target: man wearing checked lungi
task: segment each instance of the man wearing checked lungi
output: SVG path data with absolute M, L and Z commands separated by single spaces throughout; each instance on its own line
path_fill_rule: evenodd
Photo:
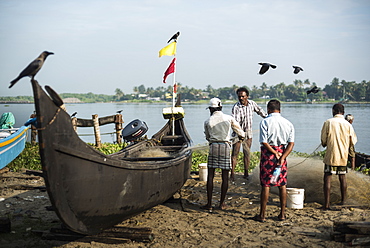
M 210 146 L 207 167 L 208 165 L 207 188 L 207 205 L 200 207 L 203 209 L 212 210 L 212 201 L 213 181 L 216 167 L 222 169 L 222 175 L 221 194 L 219 208 L 223 210 L 228 206 L 224 203 L 228 187 L 228 180 L 229 172 L 231 169 L 231 145 L 230 141 L 232 129 L 242 141 L 245 137 L 245 133 L 241 128 L 239 124 L 232 116 L 224 114 L 222 111 L 222 107 L 221 100 L 217 98 L 211 98 L 209 108 L 211 117 L 205 121 L 204 124 L 205 135 Z
M 287 163 L 286 159 L 292 150 L 294 145 L 294 127 L 291 122 L 280 115 L 280 102 L 277 100 L 270 100 L 267 105 L 268 115 L 260 124 L 260 139 L 261 147 L 260 170 L 260 179 L 262 190 L 261 189 L 260 210 L 260 214 L 255 217 L 255 220 L 263 222 L 266 220 L 265 211 L 266 213 L 266 207 L 268 200 L 270 187 L 275 186 L 279 187 L 279 193 L 281 210 L 278 219 L 282 221 L 286 218 L 285 213 L 285 209 L 287 193 L 286 194 L 287 176 Z M 281 171 L 275 183 L 270 181 L 274 170 L 277 166 L 281 166 Z

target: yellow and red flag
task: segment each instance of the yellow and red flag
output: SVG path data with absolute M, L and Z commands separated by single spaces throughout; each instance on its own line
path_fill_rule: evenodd
M 170 44 L 163 48 L 159 51 L 159 57 L 164 56 L 172 56 L 176 54 L 176 46 L 177 42 L 173 41 L 175 42 L 170 43 Z

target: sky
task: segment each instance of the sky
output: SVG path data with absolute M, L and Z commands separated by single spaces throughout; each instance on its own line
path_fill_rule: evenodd
M 32 61 L 44 50 L 56 53 L 48 57 L 43 67 L 35 77 L 41 85 L 49 85 L 59 93 L 91 93 L 114 95 L 117 88 L 122 90 L 125 94 L 132 93 L 134 86 L 143 85 L 154 88 L 172 85 L 172 75 L 168 77 L 167 84 L 163 84 L 163 75 L 172 60 L 171 56 L 158 57 L 158 51 L 167 45 L 168 40 L 177 30 L 181 33 L 177 44 L 176 81 L 186 86 L 204 90 L 208 84 L 215 88 L 237 86 L 259 87 L 263 82 L 270 86 L 283 82 L 287 85 L 292 84 L 295 79 L 313 81 L 322 88 L 336 77 L 340 80 L 361 82 L 370 80 L 370 0 L 301 0 L 266 0 L 262 1 L 242 0 L 223 1 L 219 0 L 161 0 L 151 1 L 129 0 L 68 0 L 58 1 L 36 0 L 0 0 L 0 79 L 1 85 L 0 96 L 33 95 L 29 78 L 23 78 L 9 90 L 9 83 Z M 278 66 L 275 70 L 270 69 L 265 75 L 258 75 L 259 62 L 268 62 Z M 293 74 L 293 65 L 300 65 L 305 70 L 297 74 Z

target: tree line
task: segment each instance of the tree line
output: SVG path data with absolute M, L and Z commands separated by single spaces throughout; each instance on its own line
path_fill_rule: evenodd
M 306 94 L 308 90 L 317 85 L 308 79 L 304 80 L 294 80 L 294 82 L 288 85 L 283 82 L 270 86 L 263 82 L 260 86 L 253 85 L 252 87 L 237 85 L 233 85 L 228 87 L 214 88 L 208 84 L 205 89 L 197 89 L 193 87 L 184 86 L 178 82 L 178 91 L 181 95 L 182 100 L 187 101 L 193 101 L 206 100 L 215 97 L 225 100 L 237 100 L 236 89 L 240 87 L 244 87 L 248 89 L 250 93 L 250 98 L 255 100 L 272 98 L 284 101 L 296 101 L 300 102 L 311 101 L 345 101 L 370 102 L 370 81 L 367 82 L 364 80 L 359 83 L 352 81 L 339 80 L 338 78 L 334 78 L 331 82 L 322 88 L 318 87 L 319 91 L 315 93 Z M 154 100 L 171 101 L 172 97 L 172 85 L 156 87 L 147 87 L 141 85 L 133 87 L 133 93 L 125 94 L 121 89 L 117 88 L 114 95 L 109 95 L 89 93 L 64 93 L 60 94 L 61 98 L 77 98 L 81 101 L 86 103 L 99 102 L 114 102 L 130 100 L 131 101 L 150 101 Z M 16 97 L 0 97 L 0 102 L 33 102 L 33 96 L 18 96 Z
M 316 93 L 307 94 L 307 91 L 318 85 L 314 82 L 311 83 L 309 79 L 303 80 L 296 80 L 291 84 L 287 85 L 283 82 L 270 86 L 263 82 L 260 86 L 253 85 L 253 87 L 233 85 L 229 87 L 213 88 L 212 85 L 207 85 L 205 89 L 197 89 L 192 87 L 184 86 L 180 83 L 178 83 L 178 92 L 181 93 L 181 98 L 185 100 L 194 101 L 218 97 L 224 100 L 237 100 L 236 91 L 239 87 L 244 87 L 249 90 L 251 99 L 262 99 L 271 98 L 278 99 L 282 101 L 327 101 L 331 100 L 338 101 L 343 101 L 370 102 L 370 81 L 366 82 L 365 80 L 359 83 L 352 81 L 339 80 L 338 78 L 334 78 L 331 83 L 327 84 L 322 88 L 318 87 L 319 91 Z M 136 98 L 141 95 L 143 96 L 159 97 L 163 100 L 171 100 L 172 85 L 165 87 L 161 86 L 156 88 L 150 87 L 147 88 L 143 85 L 133 87 L 134 94 L 129 96 Z M 120 89 L 116 89 L 115 100 L 129 100 L 129 97 L 123 93 Z

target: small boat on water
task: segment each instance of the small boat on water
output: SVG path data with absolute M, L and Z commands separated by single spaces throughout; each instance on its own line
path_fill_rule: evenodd
M 2 169 L 15 159 L 24 149 L 26 140 L 28 127 L 27 126 L 23 126 L 19 128 L 1 129 L 0 130 L 0 169 Z
M 168 121 L 151 139 L 143 140 L 128 146 L 117 153 L 106 155 L 98 151 L 81 140 L 73 128 L 70 116 L 65 110 L 63 103 L 57 93 L 47 86 L 45 88 L 49 95 L 41 88 L 37 81 L 32 81 L 37 121 L 36 127 L 38 131 L 38 135 L 43 174 L 49 198 L 60 220 L 72 231 L 84 234 L 96 234 L 121 222 L 137 214 L 164 202 L 170 198 L 183 186 L 190 174 L 192 154 L 190 147 L 191 139 L 186 129 L 182 118 Z M 165 152 L 168 156 L 154 157 L 139 157 L 143 152 L 155 148 Z

